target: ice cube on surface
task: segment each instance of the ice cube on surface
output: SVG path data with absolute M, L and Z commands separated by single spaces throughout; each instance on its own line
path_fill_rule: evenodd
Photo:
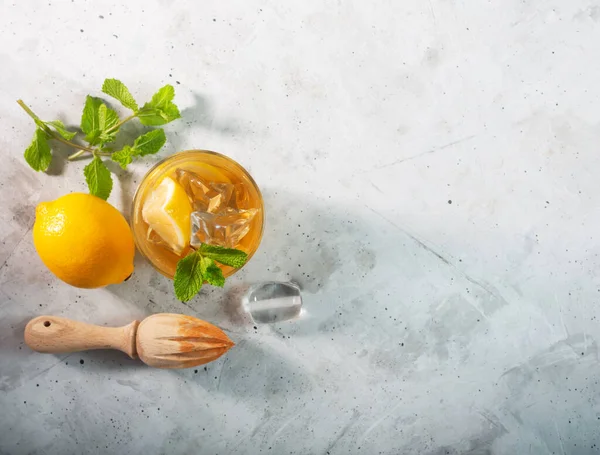
M 192 234 L 190 243 L 192 247 L 197 248 L 203 243 L 217 245 L 229 248 L 235 248 L 241 240 L 249 231 L 251 222 L 258 211 L 257 209 L 240 210 L 228 208 L 217 214 L 199 211 L 193 212 L 191 216 L 191 220 Z
M 195 210 L 211 213 L 217 213 L 227 208 L 231 201 L 234 191 L 234 185 L 223 182 L 209 182 L 193 172 L 182 169 L 177 169 L 176 174 L 177 179 L 188 195 Z
M 255 322 L 266 323 L 273 323 L 295 318 L 300 316 L 302 308 L 302 297 L 299 288 L 294 283 L 272 282 L 266 282 L 257 284 L 249 288 L 242 300 L 242 304 Z

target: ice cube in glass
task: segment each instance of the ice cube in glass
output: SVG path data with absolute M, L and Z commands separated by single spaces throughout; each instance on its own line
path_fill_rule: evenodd
M 239 210 L 228 208 L 217 214 L 198 211 L 192 213 L 191 218 L 191 239 L 190 243 L 192 247 L 197 248 L 203 243 L 217 245 L 229 248 L 235 248 L 241 240 L 249 231 L 250 227 L 250 223 L 257 213 L 257 209 Z

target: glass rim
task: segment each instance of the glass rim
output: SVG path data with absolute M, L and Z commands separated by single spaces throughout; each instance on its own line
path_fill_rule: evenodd
M 144 182 L 153 171 L 164 163 L 182 155 L 193 154 L 199 154 L 212 155 L 221 158 L 234 164 L 244 173 L 258 194 L 261 202 L 261 218 L 260 229 L 257 246 L 254 250 L 249 253 L 246 262 L 241 267 L 237 268 L 228 276 L 232 275 L 247 265 L 258 249 L 260 245 L 264 231 L 265 216 L 264 209 L 264 200 L 259 187 L 250 173 L 239 163 L 230 157 L 218 152 L 202 149 L 190 149 L 173 153 L 169 156 L 163 158 L 156 163 L 144 174 L 133 195 L 131 208 L 129 213 L 130 219 L 130 228 L 132 232 L 136 249 L 147 262 L 157 271 L 167 278 L 171 279 L 173 278 L 156 266 L 144 252 L 140 245 L 133 225 L 134 223 L 137 201 Z

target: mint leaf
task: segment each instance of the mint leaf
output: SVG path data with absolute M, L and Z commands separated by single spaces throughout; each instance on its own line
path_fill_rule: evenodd
M 204 280 L 202 273 L 201 263 L 202 259 L 201 255 L 196 252 L 191 252 L 188 256 L 178 261 L 174 278 L 174 287 L 175 293 L 178 299 L 184 302 L 188 301 L 196 295 L 201 289 Z
M 106 104 L 102 103 L 99 108 L 98 113 L 98 119 L 100 132 L 100 140 L 102 144 L 113 141 L 119 129 L 117 128 L 112 131 L 108 132 L 110 130 L 119 123 L 119 118 L 118 114 L 114 110 L 107 107 Z
M 138 113 L 138 118 L 142 124 L 150 126 L 156 126 L 168 123 L 180 117 L 180 113 L 178 108 L 172 101 L 174 97 L 174 88 L 170 85 L 166 85 L 153 95 L 151 101 L 145 104 Z
M 109 108 L 106 104 L 102 103 L 99 107 L 98 111 L 98 115 L 99 129 L 104 132 L 109 129 L 116 125 L 119 121 L 119 117 L 117 113 L 113 109 Z
M 83 111 L 80 126 L 82 131 L 87 135 L 91 134 L 94 131 L 99 131 L 98 113 L 100 106 L 102 102 L 99 98 L 95 98 L 88 95 L 86 98 L 86 102 Z
M 119 119 L 118 115 L 113 109 L 109 108 L 100 99 L 92 97 L 88 95 L 82 116 L 81 123 L 81 129 L 86 135 L 86 140 L 92 145 L 102 144 L 113 141 L 119 128 L 112 131 L 107 131 L 119 124 Z
M 125 146 L 122 150 L 115 152 L 111 155 L 112 160 L 120 164 L 120 166 L 124 169 L 130 164 L 135 156 L 142 156 L 157 153 L 167 140 L 164 131 L 161 129 L 157 129 L 149 132 L 141 136 L 136 139 L 133 146 Z
M 247 254 L 241 250 L 223 247 L 215 245 L 202 244 L 199 250 L 200 254 L 206 257 L 214 260 L 222 264 L 237 268 L 243 267 L 247 260 Z
M 144 106 L 138 113 L 138 118 L 143 125 L 150 126 L 159 126 L 170 122 L 181 117 L 178 108 L 173 104 L 162 109 L 149 107 Z
M 213 259 L 206 257 L 201 258 L 200 266 L 202 275 L 205 281 L 214 286 L 223 287 L 225 283 L 225 279 L 223 275 L 222 271 L 217 265 Z
M 150 126 L 155 126 L 162 125 L 166 123 L 165 118 L 161 115 L 161 111 L 157 109 L 144 106 L 138 113 L 138 117 L 140 121 L 143 125 Z
M 119 164 L 121 168 L 126 169 L 127 165 L 132 162 L 132 154 L 133 150 L 129 146 L 125 146 L 122 150 L 112 153 L 111 159 Z
M 29 147 L 25 150 L 24 155 L 26 162 L 36 171 L 46 171 L 52 159 L 50 147 L 48 143 L 46 134 L 42 129 L 38 128 L 35 132 L 32 142 Z
M 123 106 L 137 112 L 138 108 L 137 103 L 126 86 L 120 81 L 116 79 L 106 79 L 103 84 L 102 88 L 102 92 L 118 100 Z
M 162 147 L 166 141 L 166 136 L 163 129 L 156 129 L 145 134 L 137 138 L 134 143 L 133 147 L 135 155 L 143 156 L 157 153 Z
M 169 104 L 173 100 L 174 96 L 174 86 L 167 84 L 156 92 L 153 96 L 149 104 L 153 107 L 162 108 Z
M 90 193 L 105 200 L 108 199 L 112 189 L 113 184 L 110 172 L 101 159 L 96 155 L 91 162 L 84 168 L 84 174 Z
M 72 139 L 76 136 L 77 132 L 72 132 L 68 131 L 62 121 L 58 120 L 54 121 L 45 122 L 47 126 L 48 125 L 52 126 L 57 133 L 63 138 L 67 140 L 71 140 Z
M 91 145 L 96 145 L 100 143 L 101 142 L 100 138 L 102 133 L 100 130 L 95 130 L 85 136 L 85 140 Z

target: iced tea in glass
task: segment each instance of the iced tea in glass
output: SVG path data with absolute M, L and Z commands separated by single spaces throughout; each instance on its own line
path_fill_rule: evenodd
M 193 150 L 174 154 L 155 165 L 142 180 L 135 194 L 132 207 L 131 222 L 135 241 L 139 251 L 161 274 L 173 279 L 178 261 L 192 251 L 192 247 L 204 243 L 213 244 L 242 250 L 247 253 L 249 260 L 257 249 L 262 237 L 264 218 L 264 210 L 262 196 L 254 180 L 245 169 L 232 159 L 218 153 L 204 150 Z M 182 251 L 174 252 L 146 222 L 143 215 L 144 204 L 165 177 L 169 177 L 178 183 L 185 190 L 192 207 L 190 240 Z M 232 275 L 237 269 L 219 264 L 225 277 Z

